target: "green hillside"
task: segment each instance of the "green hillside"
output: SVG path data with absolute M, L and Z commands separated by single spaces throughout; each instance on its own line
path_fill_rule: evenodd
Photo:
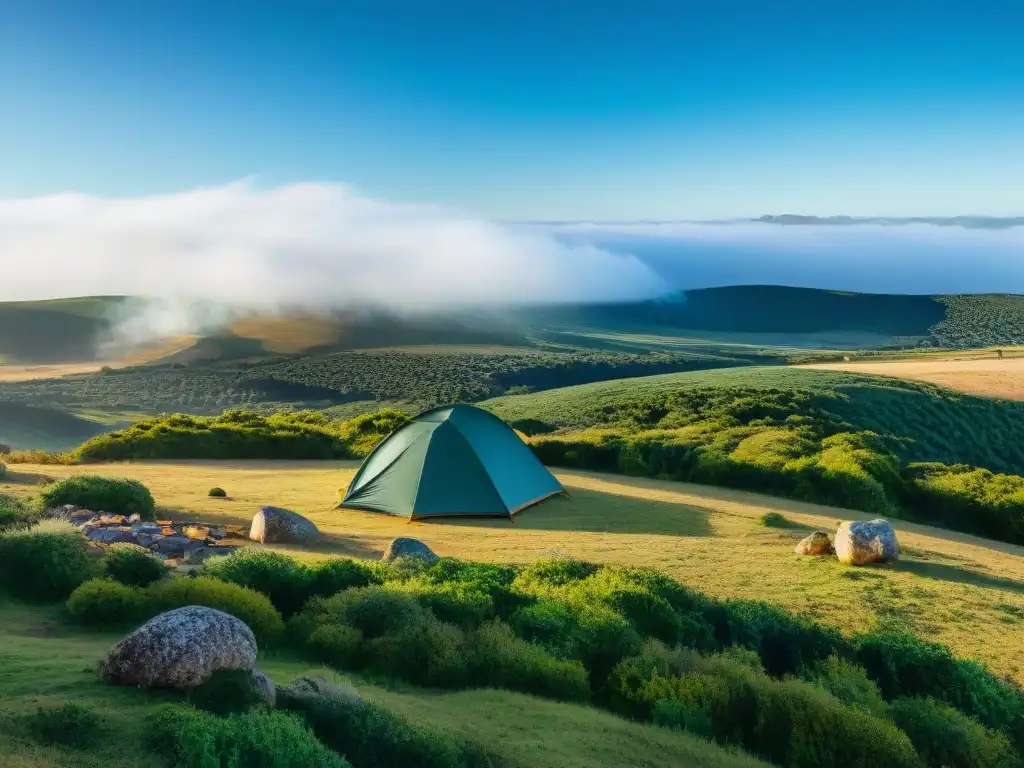
M 799 346 L 803 335 L 844 331 L 855 336 L 850 346 L 858 346 L 866 333 L 888 338 L 886 345 L 906 347 L 920 344 L 961 348 L 1024 343 L 1024 296 L 1006 295 L 921 296 L 855 293 L 780 286 L 734 286 L 686 291 L 664 299 L 632 303 L 557 308 L 539 315 L 548 322 L 570 327 L 581 325 L 609 329 L 678 329 L 693 337 L 696 332 L 792 335 L 789 345 Z M 777 344 L 788 344 L 783 340 L 773 340 Z
M 0 303 L 0 361 L 34 362 L 38 363 L 87 361 L 94 358 L 96 345 L 109 328 L 108 313 L 123 301 L 123 297 L 89 297 L 27 302 Z
M 0 443 L 16 449 L 34 448 L 57 451 L 67 450 L 92 437 L 109 429 L 107 425 L 56 409 L 36 407 L 0 402 Z

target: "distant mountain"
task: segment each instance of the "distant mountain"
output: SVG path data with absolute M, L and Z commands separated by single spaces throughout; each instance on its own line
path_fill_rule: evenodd
M 1010 217 L 963 216 L 945 217 L 864 217 L 836 216 L 824 217 L 790 214 L 765 215 L 749 221 L 772 224 L 787 225 L 845 226 L 858 225 L 871 225 L 894 226 L 917 224 L 945 227 L 961 227 L 971 229 L 1005 229 L 1024 226 L 1024 216 Z

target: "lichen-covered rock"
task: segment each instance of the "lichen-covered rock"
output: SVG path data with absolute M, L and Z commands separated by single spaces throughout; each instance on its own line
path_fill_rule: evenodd
M 426 544 L 416 539 L 408 537 L 398 537 L 391 542 L 381 558 L 383 562 L 390 562 L 398 558 L 406 557 L 419 559 L 429 564 L 436 562 L 439 558 Z
M 811 534 L 800 541 L 796 546 L 794 552 L 799 555 L 805 555 L 818 556 L 833 555 L 835 552 L 833 545 L 827 533 L 822 531 L 816 531 Z
M 276 686 L 268 676 L 259 669 L 252 668 L 252 677 L 259 692 L 268 706 L 272 708 L 276 705 Z
M 849 521 L 841 523 L 835 535 L 834 546 L 837 557 L 843 564 L 862 565 L 878 562 L 889 562 L 897 560 L 900 554 L 900 547 L 894 530 L 889 522 L 882 518 L 869 521 Z
M 257 645 L 254 634 L 246 624 L 231 615 L 209 607 L 187 606 L 158 615 L 118 643 L 101 664 L 100 675 L 110 683 L 147 687 L 193 688 L 203 683 L 218 669 L 234 668 L 251 669 L 256 663 Z
M 249 533 L 249 539 L 263 543 L 311 544 L 318 541 L 320 534 L 316 526 L 309 520 L 299 514 L 286 509 L 265 505 L 253 518 Z
M 150 544 L 150 548 L 154 551 L 172 557 L 182 557 L 191 552 L 204 546 L 203 542 L 182 536 L 168 535 L 154 541 Z
M 186 554 L 184 558 L 184 563 L 191 565 L 199 565 L 214 557 L 221 557 L 230 555 L 238 549 L 238 547 L 230 546 L 203 546 Z
M 341 679 L 332 682 L 323 677 L 315 675 L 297 677 L 290 685 L 280 689 L 278 696 L 286 702 L 290 700 L 303 700 L 313 698 L 324 698 L 356 704 L 363 704 L 363 699 L 356 689 L 347 680 Z

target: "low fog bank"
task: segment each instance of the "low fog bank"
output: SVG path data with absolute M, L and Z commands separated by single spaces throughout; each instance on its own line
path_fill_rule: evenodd
M 759 222 L 734 222 L 726 223 L 568 223 L 530 226 L 553 235 L 568 246 L 588 245 L 610 251 L 632 253 L 671 284 L 683 290 L 732 285 L 779 285 L 872 293 L 931 294 L 1004 292 L 1024 294 L 1024 228 L 980 229 L 914 223 L 897 226 L 877 224 L 784 226 Z

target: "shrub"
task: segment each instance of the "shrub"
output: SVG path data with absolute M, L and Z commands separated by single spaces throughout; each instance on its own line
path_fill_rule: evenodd
M 289 617 L 299 611 L 308 599 L 311 591 L 311 574 L 308 568 L 291 557 L 270 550 L 251 548 L 246 548 L 237 551 L 228 557 L 212 558 L 204 567 L 204 574 L 259 592 L 267 596 L 284 617 Z
M 150 613 L 151 599 L 144 589 L 123 584 L 108 578 L 96 578 L 83 583 L 75 589 L 67 600 L 66 607 L 72 619 L 84 625 L 102 629 L 118 629 L 123 628 L 147 617 Z
M 1017 762 L 1008 741 L 1004 735 L 987 729 L 972 719 L 953 708 L 930 699 L 920 698 L 901 698 L 892 703 L 891 716 L 894 723 L 907 734 L 923 759 L 931 766 L 955 766 L 959 768 L 1009 768 Z
M 611 687 L 620 706 L 649 719 L 657 717 L 664 726 L 689 727 L 724 744 L 735 744 L 777 764 L 802 768 L 880 765 L 916 768 L 921 764 L 908 738 L 890 723 L 844 704 L 821 689 L 797 680 L 776 680 L 751 667 L 748 661 L 724 655 L 703 657 L 695 653 L 675 655 L 647 650 L 640 656 L 625 660 L 612 672 Z
M 362 664 L 373 671 L 391 678 L 409 681 L 418 685 L 440 687 L 465 687 L 469 681 L 466 664 L 463 633 L 456 626 L 439 621 L 429 613 L 424 612 L 402 626 L 365 641 L 359 652 Z
M 784 515 L 778 512 L 771 511 L 765 513 L 759 518 L 759 522 L 762 526 L 771 527 L 785 527 L 789 522 Z
M 425 611 L 411 595 L 388 586 L 370 586 L 347 590 L 323 601 L 314 607 L 314 613 L 322 615 L 331 621 L 345 624 L 359 630 L 369 640 L 391 632 L 399 632 L 423 620 Z
M 0 492 L 0 531 L 29 526 L 38 519 L 38 515 L 23 502 L 15 497 Z M 2 470 L 0 470 L 0 476 L 2 476 Z
M 845 704 L 859 709 L 877 717 L 886 717 L 887 706 L 879 691 L 878 687 L 868 676 L 864 669 L 837 656 L 830 657 L 813 665 L 804 675 L 805 679 L 827 691 Z
M 44 744 L 65 746 L 77 749 L 88 749 L 96 743 L 100 734 L 101 719 L 90 707 L 73 702 L 69 702 L 57 707 L 39 707 L 36 711 L 25 718 L 28 729 L 35 739 Z
M 171 578 L 153 584 L 149 589 L 156 610 L 165 611 L 190 605 L 196 605 L 214 608 L 235 616 L 250 627 L 261 644 L 273 644 L 281 638 L 284 628 L 282 618 L 266 596 L 250 589 L 216 579 L 205 577 L 192 578 Z
M 61 600 L 67 598 L 76 587 L 94 575 L 95 567 L 88 554 L 88 542 L 79 532 L 72 530 L 48 530 L 46 526 L 38 527 L 32 529 L 8 531 L 0 535 L 0 588 L 6 589 L 11 595 L 24 599 L 42 601 Z
M 246 711 L 266 704 L 263 692 L 250 669 L 217 669 L 207 681 L 190 691 L 189 699 L 192 704 L 200 709 L 219 715 L 225 715 Z
M 506 689 L 567 701 L 587 701 L 590 693 L 587 671 L 579 661 L 559 661 L 541 647 L 519 639 L 506 624 L 496 621 L 485 623 L 467 638 L 467 660 L 470 680 L 476 685 Z
M 411 724 L 403 718 L 376 705 L 348 695 L 294 695 L 286 689 L 279 692 L 278 706 L 285 710 L 301 712 L 320 739 L 343 755 L 356 768 L 376 768 L 380 766 L 401 766 L 405 768 L 475 768 L 486 764 L 473 761 L 470 750 L 447 733 L 430 727 Z
M 42 500 L 45 507 L 53 507 L 69 504 L 95 511 L 102 511 L 112 514 L 130 515 L 138 512 L 143 519 L 152 520 L 155 513 L 155 502 L 149 490 L 136 480 L 87 475 L 77 475 L 58 481 L 42 491 Z
M 597 572 L 601 566 L 594 564 L 572 559 L 557 559 L 537 562 L 523 568 L 515 579 L 515 587 L 521 591 L 542 596 L 548 592 L 551 588 L 564 586 L 573 582 L 581 581 Z
M 359 630 L 340 624 L 327 624 L 315 628 L 309 634 L 305 644 L 305 650 L 312 659 L 329 665 L 333 667 L 342 669 L 357 666 L 359 658 L 359 651 L 363 639 L 362 634 Z
M 227 498 L 227 492 L 223 489 L 219 487 L 212 487 L 208 492 L 208 496 L 216 498 Z
M 289 713 L 260 710 L 232 714 L 224 718 L 197 710 L 167 705 L 153 712 L 149 719 L 149 733 L 153 749 L 165 755 L 182 768 L 234 768 L 242 766 L 273 766 L 277 768 L 347 768 L 349 764 L 321 743 L 299 717 Z
M 477 590 L 468 585 L 459 583 L 429 583 L 417 578 L 404 583 L 402 589 L 415 597 L 419 603 L 440 620 L 454 624 L 464 629 L 473 629 L 494 614 L 494 603 L 488 594 Z
M 380 583 L 379 573 L 370 565 L 357 560 L 340 557 L 322 561 L 310 567 L 310 574 L 309 592 L 310 596 L 321 596 L 326 597 L 354 587 L 364 587 Z
M 112 544 L 105 548 L 104 566 L 106 574 L 123 585 L 145 587 L 167 576 L 167 569 L 160 560 L 144 550 L 131 545 Z

